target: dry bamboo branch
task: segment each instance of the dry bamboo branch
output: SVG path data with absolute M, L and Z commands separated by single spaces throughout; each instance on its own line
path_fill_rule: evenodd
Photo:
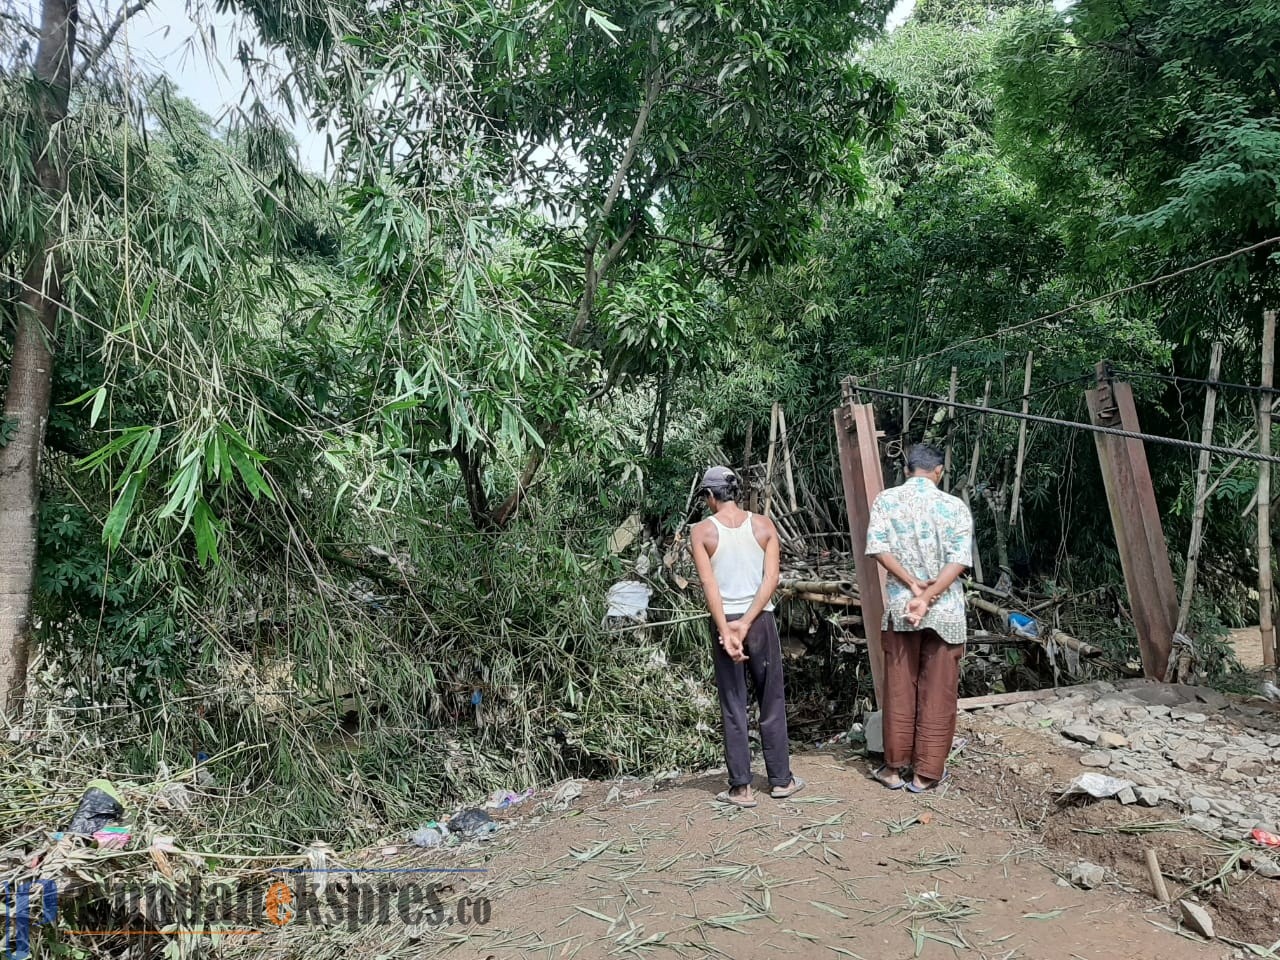
M 1275 669 L 1278 660 L 1273 617 L 1270 516 L 1271 486 L 1271 465 L 1267 460 L 1259 461 L 1258 474 L 1258 549 L 1260 628 L 1264 668 Z M 1276 316 L 1275 310 L 1265 310 L 1264 320 L 1261 385 L 1264 389 L 1259 398 L 1259 453 L 1269 457 L 1271 450 L 1271 396 L 1269 389 L 1273 383 L 1273 374 Z
M 1150 847 L 1144 850 L 1146 864 L 1156 898 L 1163 903 L 1168 903 L 1170 899 L 1169 893 L 1163 877 L 1156 851 Z
M 1197 574 L 1198 560 L 1202 539 L 1205 510 L 1205 497 L 1211 462 L 1211 453 L 1205 449 L 1200 452 L 1196 479 L 1194 507 L 1185 568 L 1184 582 L 1178 618 L 1175 632 L 1182 633 L 1186 631 Z M 1201 443 L 1206 445 L 1211 444 L 1216 410 L 1217 391 L 1214 385 L 1219 377 L 1222 353 L 1222 342 L 1215 342 L 1211 351 L 1204 413 L 1202 422 Z
M 1027 637 L 1028 640 L 1046 646 L 1051 642 L 1075 651 L 1081 656 L 1088 657 L 1100 656 L 1104 653 L 1101 649 L 1079 640 L 1055 628 L 1050 628 L 1045 635 L 1035 638 Z M 1009 609 L 969 593 L 966 597 L 967 605 L 1007 620 L 1011 612 Z
M 1015 468 L 1015 472 L 1009 519 L 1009 525 L 1011 530 L 1015 527 L 1018 514 L 1027 437 L 1027 427 L 1028 421 L 1024 419 L 1020 424 Z M 1029 412 L 1030 393 L 1033 363 L 1033 352 L 1029 351 L 1026 358 L 1022 404 L 1022 412 L 1025 417 Z

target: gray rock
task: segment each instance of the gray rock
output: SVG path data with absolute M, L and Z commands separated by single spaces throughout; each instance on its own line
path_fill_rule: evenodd
M 1164 718 L 1169 716 L 1171 712 L 1171 708 L 1167 705 L 1157 704 L 1146 708 L 1147 712 L 1152 718 L 1159 719 Z
M 1160 803 L 1163 797 L 1163 792 L 1159 787 L 1151 786 L 1139 786 L 1134 791 L 1139 805 L 1146 807 L 1155 807 Z
M 1206 722 L 1208 718 L 1206 714 L 1182 707 L 1176 707 L 1172 709 L 1170 714 L 1173 719 L 1182 721 L 1189 724 L 1202 724 Z
M 1112 761 L 1112 756 L 1110 752 L 1105 750 L 1094 750 L 1087 752 L 1081 756 L 1080 761 L 1081 765 L 1094 768 L 1105 768 L 1109 767 Z
M 1191 810 L 1196 813 L 1208 813 L 1211 808 L 1210 802 L 1204 797 L 1194 796 L 1189 799 L 1189 805 Z
M 1130 805 L 1137 802 L 1137 796 L 1134 788 L 1126 787 L 1115 794 L 1120 803 L 1124 805 Z
M 1187 825 L 1193 829 L 1212 835 L 1216 835 L 1222 828 L 1221 822 L 1210 816 L 1203 814 L 1194 814 L 1186 818 Z
M 1187 900 L 1183 900 L 1179 902 L 1182 922 L 1184 926 L 1208 939 L 1215 939 L 1213 920 L 1208 912 L 1202 907 Z
M 1099 730 L 1091 726 L 1079 724 L 1074 724 L 1062 729 L 1062 735 L 1069 740 L 1090 745 L 1097 743 L 1101 735 Z
M 1250 760 L 1239 764 L 1234 768 L 1238 773 L 1245 777 L 1263 777 L 1267 771 L 1264 764 L 1256 760 Z
M 1177 753 L 1170 758 L 1172 765 L 1178 769 L 1189 772 L 1198 772 L 1201 768 L 1198 759 L 1186 753 Z
M 1220 773 L 1220 779 L 1225 783 L 1236 784 L 1245 782 L 1248 778 L 1237 770 L 1228 767 Z
M 1258 875 L 1267 879 L 1280 879 L 1280 863 L 1263 854 L 1250 852 L 1241 859 Z
M 1112 732 L 1103 732 L 1097 739 L 1097 744 L 1100 748 L 1113 750 L 1125 748 L 1129 746 L 1129 741 L 1123 735 Z
M 1280 748 L 1280 734 L 1270 735 L 1266 740 L 1266 746 L 1269 748 Z
M 1071 873 L 1071 881 L 1074 885 L 1083 889 L 1093 889 L 1105 883 L 1106 871 L 1102 866 L 1085 861 L 1080 861 L 1073 866 Z
M 868 752 L 879 754 L 883 753 L 883 715 L 881 711 L 875 711 L 866 719 L 864 734 Z

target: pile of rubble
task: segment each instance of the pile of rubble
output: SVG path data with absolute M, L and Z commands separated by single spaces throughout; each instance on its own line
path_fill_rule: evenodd
M 1280 818 L 1280 712 L 1268 706 L 1232 702 L 1214 690 L 1177 684 L 1092 684 L 1061 689 L 1053 699 L 1008 705 L 993 712 L 995 723 L 1039 730 L 1052 727 L 1069 746 L 1081 749 L 1081 766 L 1133 784 L 1115 793 L 1119 802 L 1176 807 L 1185 817 L 1188 825 L 1209 835 L 1242 841 L 1256 828 L 1276 833 L 1276 820 Z

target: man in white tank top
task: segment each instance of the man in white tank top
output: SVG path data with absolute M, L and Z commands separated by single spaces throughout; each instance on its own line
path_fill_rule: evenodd
M 790 772 L 781 648 L 771 600 L 779 579 L 780 543 L 774 524 L 767 518 L 746 513 L 738 505 L 740 481 L 728 467 L 712 467 L 703 477 L 700 491 L 713 515 L 693 527 L 691 541 L 693 556 L 711 617 L 714 666 L 723 724 L 730 789 L 716 796 L 720 801 L 746 807 L 757 805 L 751 787 L 751 755 L 748 735 L 746 674 L 750 673 L 759 704 L 761 741 L 772 798 L 785 799 L 806 785 Z

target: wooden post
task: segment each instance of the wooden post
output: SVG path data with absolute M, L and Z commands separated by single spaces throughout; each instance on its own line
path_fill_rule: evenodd
M 1270 520 L 1271 482 L 1271 463 L 1259 460 L 1257 504 L 1260 630 L 1264 668 L 1275 670 L 1280 653 L 1277 648 L 1274 621 Z M 1276 322 L 1276 311 L 1267 309 L 1264 313 L 1261 385 L 1263 389 L 1259 399 L 1259 454 L 1271 456 L 1271 410 Z
M 1205 497 L 1211 462 L 1211 455 L 1208 450 L 1201 450 L 1198 463 L 1192 524 L 1186 559 L 1184 580 L 1180 606 L 1175 630 L 1179 633 L 1185 632 L 1192 602 L 1197 574 L 1198 558 L 1202 542 L 1205 507 Z M 1222 343 L 1214 342 L 1211 353 L 1200 444 L 1205 445 L 1211 444 L 1215 419 L 1217 391 L 1215 386 L 1220 374 L 1222 350 Z
M 787 432 L 784 409 L 778 406 L 779 440 L 781 444 L 785 478 L 790 506 L 793 513 L 798 513 L 799 509 L 794 481 L 792 461 Z
M 976 486 L 981 444 L 981 436 L 986 414 L 980 414 L 977 423 L 975 440 L 970 462 L 969 472 L 966 484 L 962 492 L 962 498 L 972 515 L 972 492 Z M 976 582 L 980 584 L 985 583 L 976 537 L 973 543 L 973 569 Z M 992 386 L 992 382 L 989 378 L 985 384 L 982 407 L 989 407 Z
M 1177 619 L 1178 603 L 1149 469 L 1142 441 L 1102 434 L 1094 435 L 1141 654 L 1145 677 L 1162 681 L 1165 675 Z M 1127 383 L 1111 382 L 1106 364 L 1099 364 L 1099 387 L 1085 392 L 1091 419 L 1095 425 L 1116 426 L 1131 432 L 1140 432 L 1131 390 Z
M 1162 873 L 1156 851 L 1151 848 L 1146 848 L 1144 852 L 1147 868 L 1152 885 L 1153 893 L 1158 900 L 1163 903 L 1169 903 L 1170 897 Z
M 834 411 L 834 417 L 843 483 L 864 627 L 866 634 L 877 708 L 883 708 L 884 655 L 881 640 L 881 625 L 887 602 L 883 569 L 875 559 L 864 553 L 871 505 L 884 487 L 873 406 L 853 404 L 851 382 L 845 380 L 844 403 Z
M 753 434 L 754 421 L 749 419 L 747 425 L 743 459 L 743 469 L 744 475 L 749 471 L 752 465 L 751 461 Z
M 1009 518 L 1011 532 L 1015 526 L 1018 514 L 1027 437 L 1028 421 L 1024 419 L 1020 422 L 1015 471 Z M 1029 405 L 1033 363 L 1033 352 L 1029 351 L 1026 357 L 1021 413 L 1025 416 L 1029 413 Z
M 952 433 L 955 410 L 953 406 L 949 405 L 946 412 L 946 437 L 944 467 L 944 490 L 949 493 L 952 489 L 951 474 L 953 438 Z M 951 371 L 948 398 L 950 404 L 954 404 L 956 399 L 958 387 L 958 367 L 952 366 Z
M 772 483 L 774 468 L 775 452 L 777 437 L 779 413 L 779 404 L 775 401 L 772 406 L 769 438 L 764 485 L 764 503 L 763 512 L 766 517 L 770 515 L 773 487 Z

